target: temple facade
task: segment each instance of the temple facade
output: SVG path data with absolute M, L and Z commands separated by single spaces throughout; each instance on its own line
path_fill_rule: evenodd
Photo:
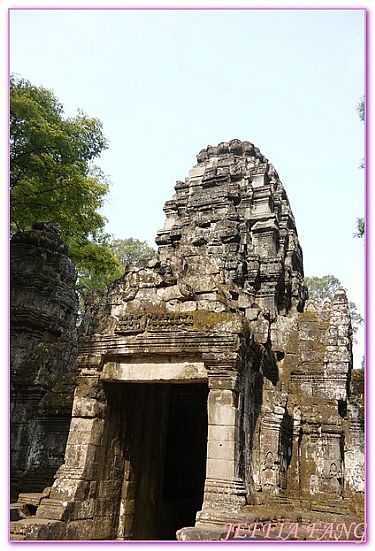
M 176 182 L 173 198 L 165 203 L 165 226 L 157 234 L 158 256 L 146 264 L 135 264 L 103 294 L 92 296 L 80 329 L 77 377 L 65 457 L 51 488 L 47 488 L 39 501 L 35 516 L 11 524 L 14 539 L 181 540 L 219 539 L 227 524 L 259 519 L 297 518 L 306 523 L 311 518 L 363 518 L 364 485 L 363 458 L 364 439 L 362 411 L 351 401 L 352 331 L 348 300 L 343 289 L 321 307 L 309 300 L 304 280 L 302 251 L 288 197 L 275 169 L 252 143 L 234 140 L 201 150 L 186 180 Z

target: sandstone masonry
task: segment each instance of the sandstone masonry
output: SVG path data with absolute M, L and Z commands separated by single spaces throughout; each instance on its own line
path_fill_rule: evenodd
M 66 442 L 69 429 L 75 380 L 75 362 L 77 355 L 76 319 L 78 303 L 75 291 L 76 271 L 67 254 L 67 247 L 60 238 L 58 230 L 52 224 L 35 224 L 32 231 L 15 233 L 11 242 L 10 290 L 11 294 L 11 406 L 10 410 L 11 424 L 11 499 L 15 499 L 20 492 L 42 492 L 45 487 L 52 484 L 56 471 L 63 462 Z
M 311 518 L 363 518 L 363 424 L 357 404 L 351 403 L 352 333 L 347 297 L 342 289 L 321 308 L 308 300 L 303 280 L 303 257 L 289 200 L 275 169 L 252 143 L 234 140 L 201 150 L 186 180 L 176 182 L 174 197 L 165 204 L 166 224 L 157 234 L 158 258 L 143 265 L 135 265 L 103 295 L 92 297 L 81 330 L 78 361 L 78 376 L 65 458 L 47 498 L 42 498 L 34 518 L 12 523 L 13 537 L 20 539 L 175 539 L 219 539 L 227 523 L 263 519 L 297 518 L 306 523 Z

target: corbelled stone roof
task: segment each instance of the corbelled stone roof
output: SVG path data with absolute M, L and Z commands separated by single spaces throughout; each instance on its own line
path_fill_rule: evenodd
M 278 312 L 285 313 L 292 308 L 301 310 L 306 293 L 303 283 L 303 260 L 294 219 L 287 195 L 275 169 L 254 145 L 247 141 L 233 140 L 202 149 L 197 156 L 197 164 L 192 168 L 184 181 L 177 181 L 173 198 L 165 204 L 166 223 L 156 236 L 161 261 L 171 265 L 182 275 L 219 275 L 222 284 L 226 285 L 234 293 L 241 294 L 245 290 L 249 305 L 254 302 L 270 310 L 272 316 Z

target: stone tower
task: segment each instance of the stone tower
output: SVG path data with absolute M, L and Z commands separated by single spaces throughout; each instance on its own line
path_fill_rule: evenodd
M 67 246 L 61 239 L 59 230 L 51 224 L 35 224 L 32 230 L 15 234 L 11 241 L 10 292 L 11 296 L 11 409 L 11 494 L 13 499 L 21 492 L 42 492 L 43 488 L 52 484 L 56 471 L 63 461 L 66 442 L 69 429 L 75 381 L 75 363 L 77 355 L 77 340 L 76 321 L 78 306 L 78 299 L 75 291 L 76 271 L 73 264 L 67 255 Z
M 275 518 L 298 511 L 305 520 L 312 510 L 326 518 L 344 514 L 361 517 L 363 501 L 363 434 L 357 408 L 350 404 L 349 390 L 352 366 L 350 314 L 344 290 L 322 309 L 308 300 L 303 280 L 303 260 L 294 219 L 285 190 L 275 169 L 252 143 L 234 140 L 201 150 L 185 182 L 177 181 L 173 198 L 165 204 L 166 223 L 157 235 L 158 257 L 144 265 L 134 265 L 101 296 L 93 297 L 81 330 L 77 381 L 70 431 L 63 464 L 48 497 L 42 500 L 31 528 L 19 522 L 13 526 L 13 533 L 28 539 L 175 539 L 206 539 L 218 539 L 227 525 L 259 518 Z

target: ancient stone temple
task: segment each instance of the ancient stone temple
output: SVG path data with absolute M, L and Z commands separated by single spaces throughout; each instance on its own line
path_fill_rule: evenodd
M 157 233 L 158 257 L 144 265 L 135 265 L 103 295 L 93 298 L 81 327 L 76 390 L 64 461 L 33 518 L 13 523 L 13 537 L 29 539 L 98 539 L 102 540 L 219 539 L 227 524 L 252 520 L 296 518 L 305 523 L 311 518 L 363 518 L 363 425 L 356 405 L 351 404 L 352 332 L 347 298 L 343 289 L 321 308 L 307 300 L 301 248 L 288 197 L 275 169 L 252 143 L 234 140 L 201 150 L 186 180 L 176 182 L 174 197 L 165 204 L 166 225 Z
M 76 270 L 67 255 L 67 247 L 60 238 L 59 230 L 51 224 L 35 224 L 31 231 L 17 233 L 12 237 L 10 258 L 11 322 L 11 409 L 11 500 L 15 499 L 20 492 L 42 492 L 45 487 L 52 484 L 56 471 L 62 463 L 69 429 L 75 380 L 75 362 L 77 354 L 76 322 L 78 302 L 75 290 Z

